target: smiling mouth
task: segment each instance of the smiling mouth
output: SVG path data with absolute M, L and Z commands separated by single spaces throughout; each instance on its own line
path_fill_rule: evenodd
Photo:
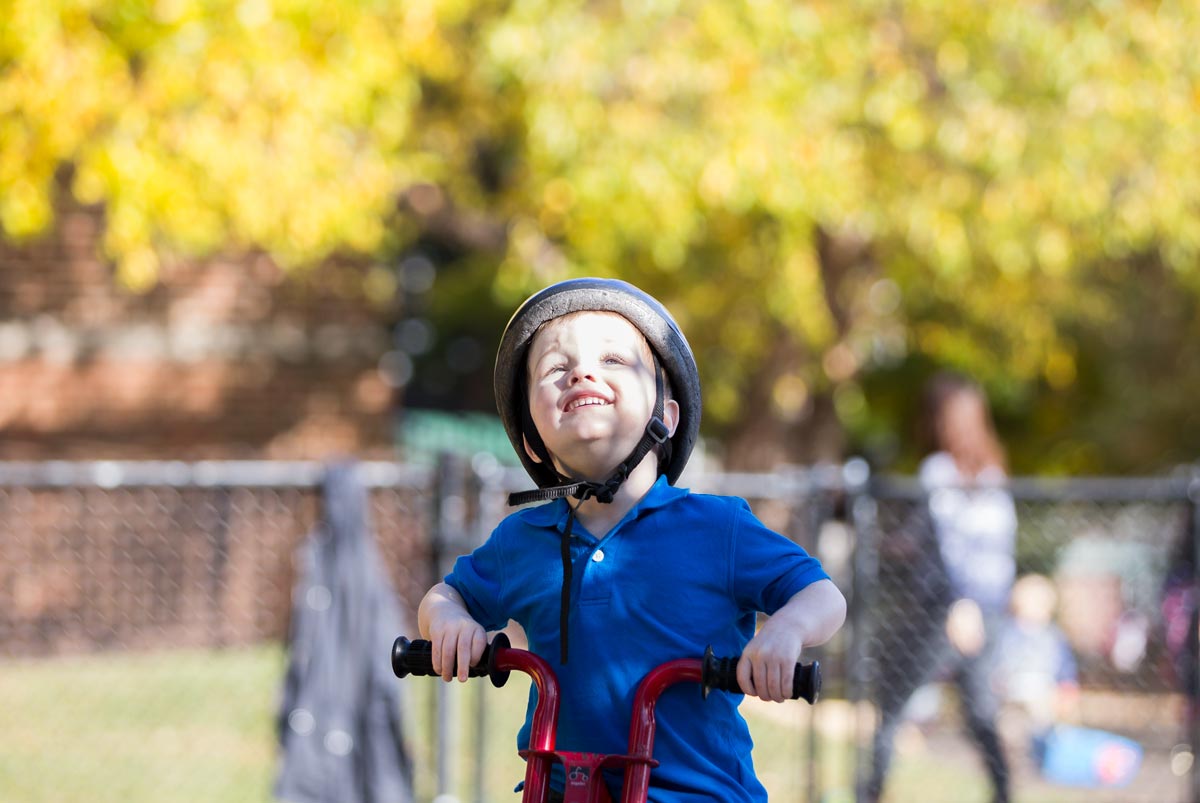
M 569 413 L 584 407 L 599 406 L 606 406 L 611 403 L 601 398 L 593 396 L 586 396 L 574 400 L 567 404 L 563 411 Z

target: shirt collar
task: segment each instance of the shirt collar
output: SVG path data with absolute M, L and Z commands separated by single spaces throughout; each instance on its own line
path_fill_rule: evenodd
M 663 507 L 689 494 L 688 489 L 674 486 L 669 483 L 665 475 L 659 475 L 656 481 L 648 491 L 626 515 L 623 521 L 638 517 L 644 513 Z M 516 514 L 527 524 L 536 527 L 554 528 L 560 532 L 564 530 L 569 510 L 568 500 L 564 499 L 556 499 L 541 505 L 524 509 Z

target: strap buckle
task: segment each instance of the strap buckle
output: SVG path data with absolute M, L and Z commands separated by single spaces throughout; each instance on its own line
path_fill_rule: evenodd
M 649 421 L 646 428 L 646 433 L 656 444 L 662 444 L 668 441 L 670 437 L 670 433 L 668 428 L 661 418 L 654 416 Z

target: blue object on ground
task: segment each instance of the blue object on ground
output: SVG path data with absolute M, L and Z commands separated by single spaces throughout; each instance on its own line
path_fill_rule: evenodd
M 1142 762 L 1143 750 L 1138 743 L 1124 736 L 1097 729 L 1059 725 L 1035 739 L 1035 754 L 1039 759 L 1042 774 L 1047 780 L 1064 785 L 1109 788 L 1126 786 L 1136 775 Z

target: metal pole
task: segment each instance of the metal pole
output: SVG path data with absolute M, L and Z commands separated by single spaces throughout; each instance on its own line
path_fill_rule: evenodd
M 1191 513 L 1190 522 L 1193 556 L 1193 589 L 1200 589 L 1200 466 L 1193 469 L 1187 495 Z M 1190 774 L 1192 803 L 1200 803 L 1200 745 L 1200 714 L 1197 710 L 1197 700 L 1193 699 L 1187 702 L 1189 742 L 1193 759 Z M 1194 671 L 1200 672 L 1200 654 L 1192 656 Z M 1190 686 L 1194 681 L 1184 677 L 1183 683 Z
M 818 739 L 817 718 L 819 714 L 819 708 L 813 705 L 808 712 L 807 744 L 805 789 L 807 803 L 816 803 L 822 798 L 823 790 L 818 771 L 820 753 Z M 811 468 L 809 471 L 810 481 L 807 485 L 809 509 L 808 524 L 813 552 L 817 552 L 820 545 L 820 535 L 826 521 L 830 518 L 831 507 L 826 489 L 813 481 Z
M 485 790 L 486 764 L 487 699 L 490 690 L 488 684 L 481 682 L 473 683 L 475 696 L 473 753 L 474 757 L 472 803 L 486 803 Z
M 486 683 L 474 683 L 475 696 L 473 754 L 473 784 L 472 797 L 473 803 L 485 803 L 486 747 L 487 716 L 488 710 L 487 700 L 489 690 Z M 464 505 L 466 515 L 462 532 L 471 536 L 471 542 L 461 544 L 464 552 L 473 548 L 484 540 L 481 521 L 482 517 L 484 481 L 473 463 L 466 467 Z
M 211 535 L 211 550 L 208 579 L 210 603 L 210 643 L 219 648 L 227 645 L 227 632 L 225 610 L 225 602 L 229 557 L 230 553 L 229 534 L 233 513 L 230 489 L 222 488 L 216 495 L 215 507 L 217 515 L 214 529 Z
M 435 583 L 449 571 L 461 549 L 465 521 L 466 501 L 463 484 L 462 461 L 452 454 L 439 455 L 434 490 L 434 523 L 431 542 L 431 561 Z M 436 716 L 434 720 L 435 738 L 436 795 L 433 803 L 459 803 L 453 791 L 454 776 L 452 766 L 461 749 L 458 709 L 458 691 L 455 683 L 438 683 Z
M 867 783 L 870 765 L 863 761 L 864 728 L 859 714 L 860 704 L 866 697 L 866 691 L 875 674 L 868 647 L 874 598 L 872 591 L 878 571 L 876 501 L 869 493 L 870 469 L 864 460 L 854 459 L 844 464 L 843 475 L 847 497 L 847 512 L 854 534 L 853 580 L 850 597 L 850 636 L 847 698 L 851 704 L 854 723 L 854 780 L 856 798 L 861 798 Z

